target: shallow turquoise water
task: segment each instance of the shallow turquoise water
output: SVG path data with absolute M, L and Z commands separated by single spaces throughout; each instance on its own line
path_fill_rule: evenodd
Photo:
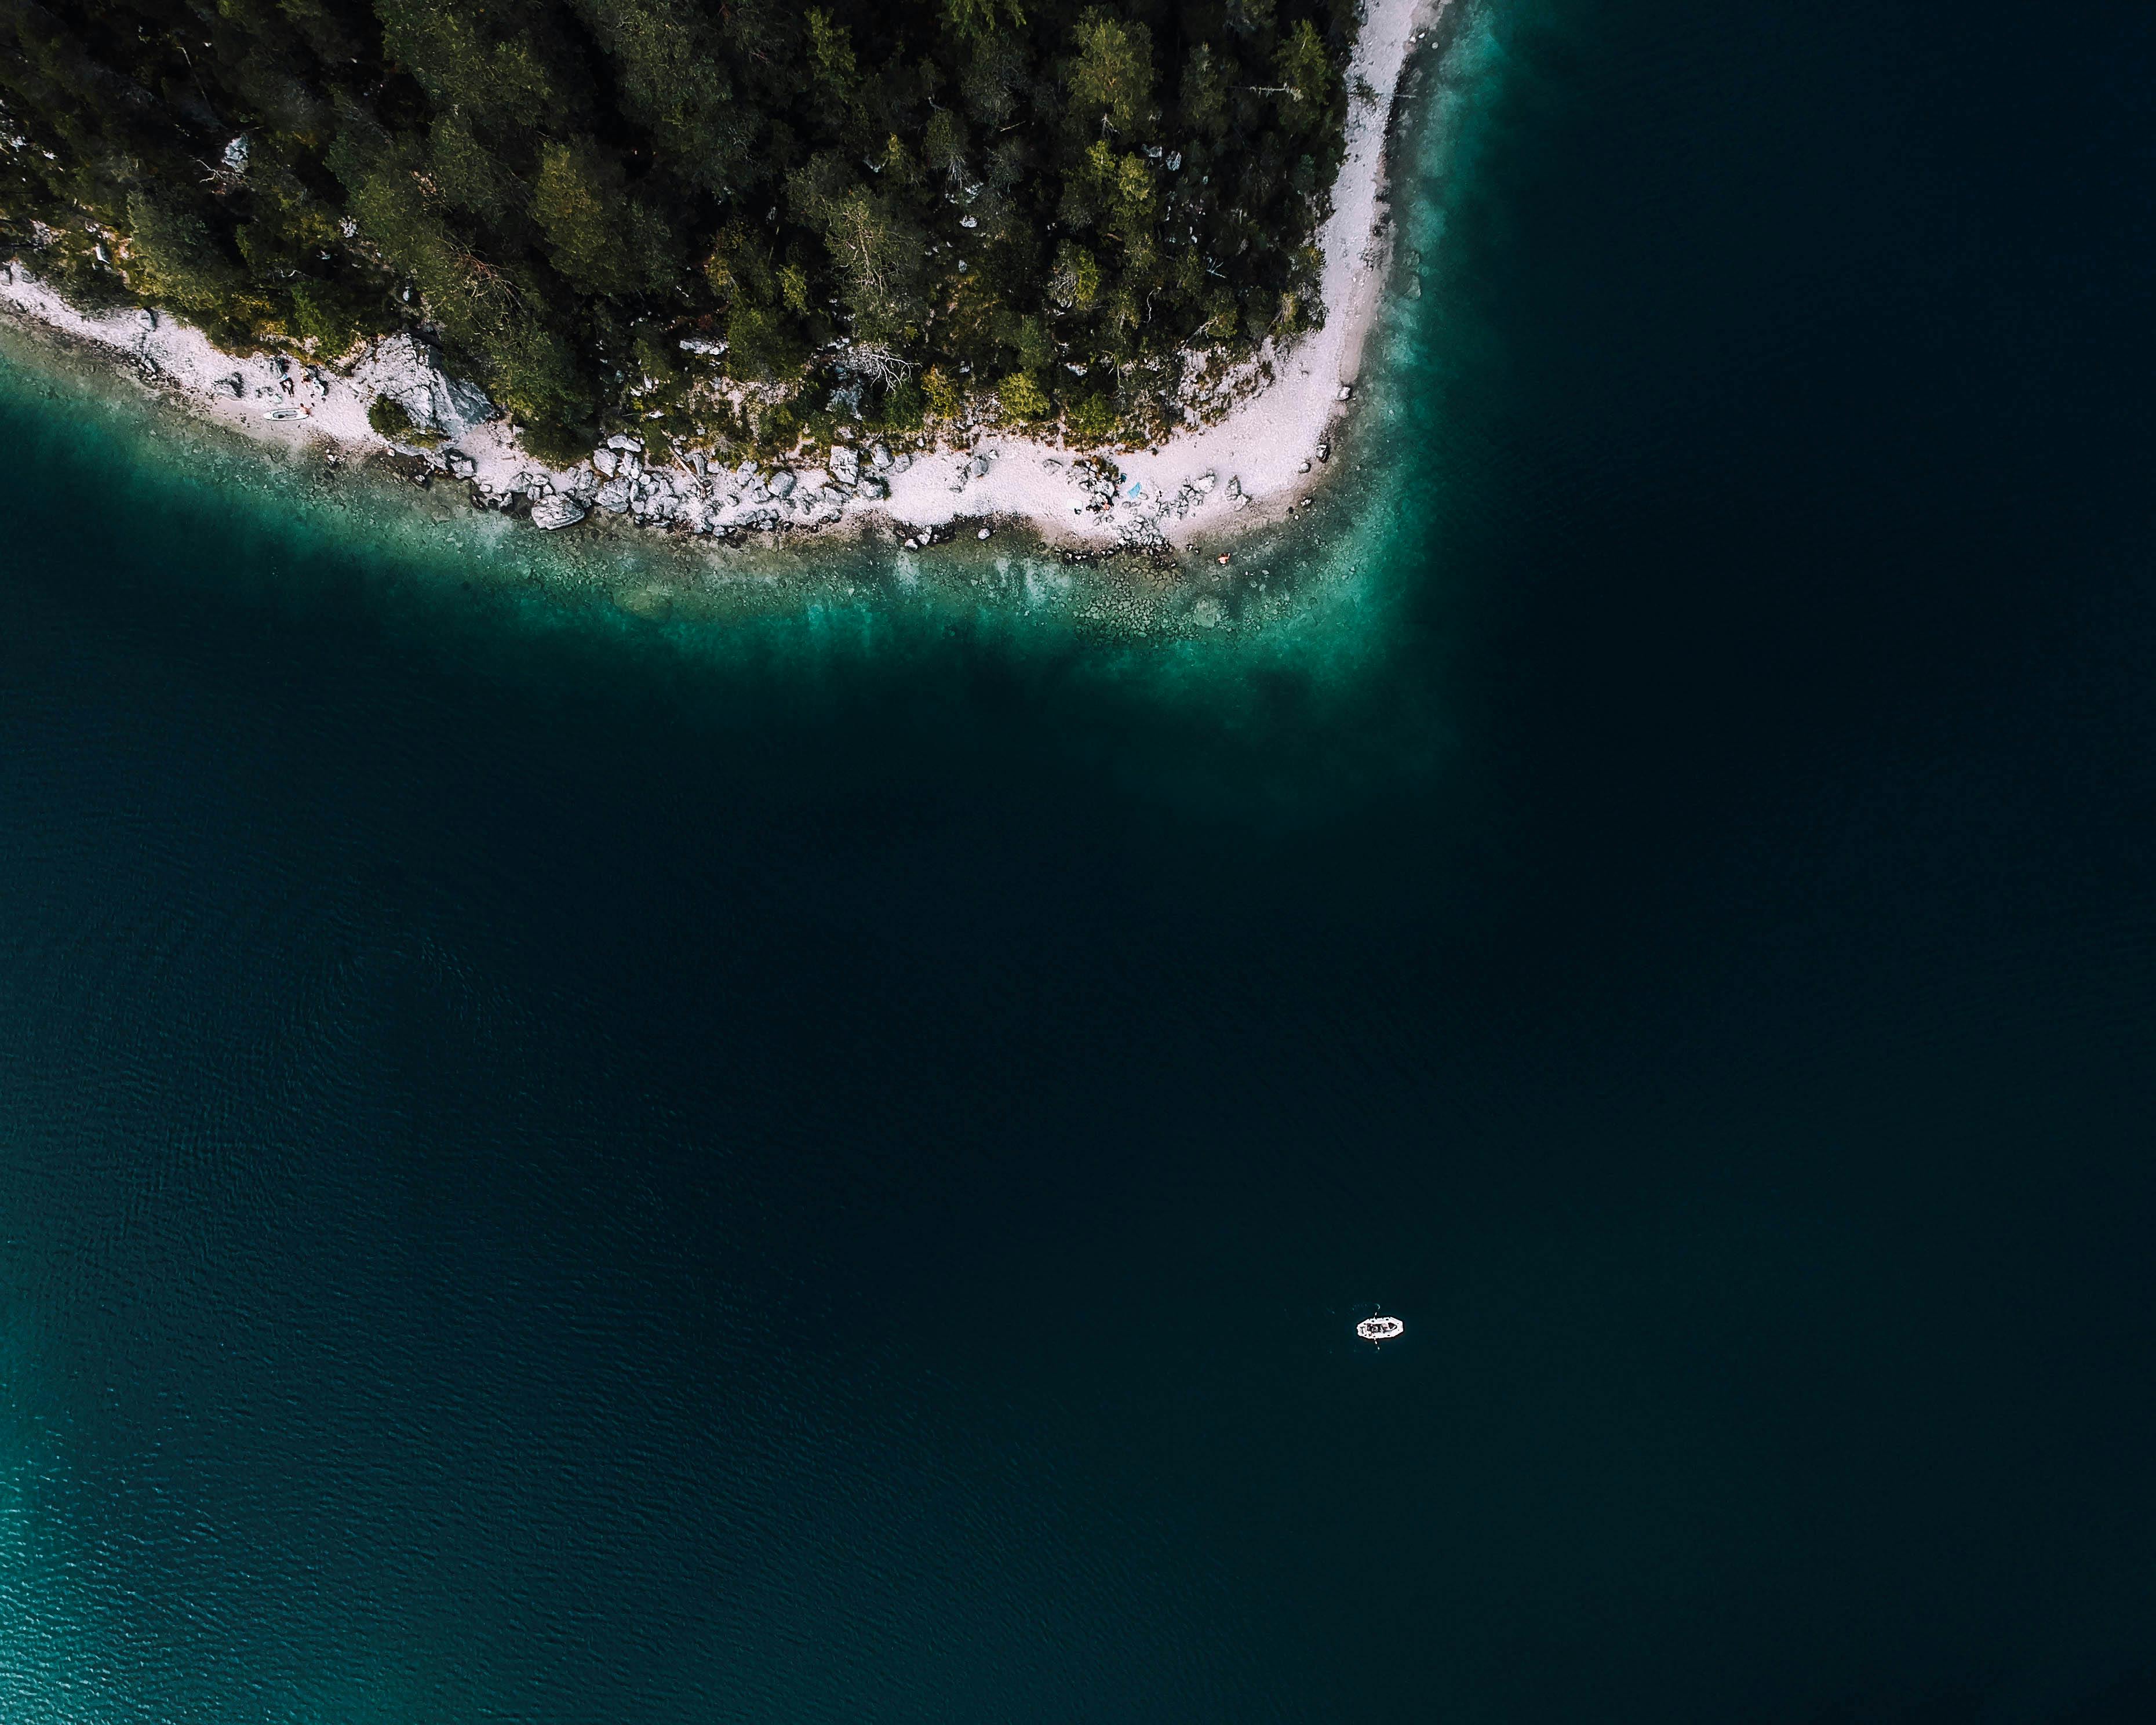
M 2149 30 L 2092 8 L 2031 40 L 2020 13 L 1536 0 L 1478 16 L 1399 207 L 1420 264 L 1353 476 L 1265 626 L 1110 631 L 989 588 L 891 593 L 866 560 L 731 609 L 644 569 L 506 571 L 494 525 L 321 498 L 10 375 L 0 438 L 0 1717 L 39 1725 L 738 1720 L 2120 1721 L 2145 1717 L 2156 1657 L 2151 1013 L 2148 366 L 2138 194 Z M 1376 1353 L 1351 1328 L 1380 1302 L 1409 1329 Z

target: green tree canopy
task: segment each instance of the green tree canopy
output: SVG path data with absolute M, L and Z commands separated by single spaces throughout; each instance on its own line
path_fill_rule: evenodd
M 365 333 L 418 326 L 509 409 L 533 450 L 572 450 L 604 429 L 633 424 L 654 436 L 778 439 L 851 410 L 894 428 L 988 413 L 1059 421 L 1074 437 L 1136 436 L 1174 416 L 1176 382 L 1204 351 L 1231 354 L 1322 317 L 1312 237 L 1337 162 L 1354 15 L 1350 0 L 1214 0 L 1177 11 L 1122 0 L 28 0 L 0 10 L 0 139 L 21 138 L 0 151 L 0 246 L 86 301 L 167 305 L 232 347 L 286 344 L 339 355 Z

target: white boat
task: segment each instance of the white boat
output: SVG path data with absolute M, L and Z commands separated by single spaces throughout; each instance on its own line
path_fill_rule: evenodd
M 1358 1337 L 1374 1343 L 1394 1338 L 1404 1334 L 1404 1322 L 1397 1317 L 1380 1315 L 1366 1318 L 1358 1322 L 1355 1331 Z
M 295 407 L 275 407 L 268 410 L 264 416 L 267 420 L 278 421 L 295 419 L 304 417 L 304 410 Z

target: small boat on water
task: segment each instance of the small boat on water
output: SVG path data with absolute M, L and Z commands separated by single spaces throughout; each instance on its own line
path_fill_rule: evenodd
M 1404 1321 L 1394 1317 L 1379 1315 L 1361 1320 L 1356 1326 L 1356 1332 L 1359 1337 L 1374 1343 L 1397 1337 L 1404 1332 Z

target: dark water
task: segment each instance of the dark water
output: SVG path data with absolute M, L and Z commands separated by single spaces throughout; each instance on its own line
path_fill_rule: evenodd
M 1395 377 L 1397 494 L 1363 596 L 1279 646 L 1194 654 L 857 616 L 716 641 L 598 608 L 516 604 L 158 466 L 95 467 L 119 445 L 15 377 L 0 433 L 0 1717 L 33 1725 L 431 1725 L 450 1721 L 2125 1721 L 2156 1717 L 2155 889 L 2153 17 L 2143 8 L 1503 0 L 1462 39 L 1450 84 L 1471 98 L 1404 204 L 1427 256 Z M 1348 1327 L 1378 1301 L 1410 1328 L 1374 1358 Z

